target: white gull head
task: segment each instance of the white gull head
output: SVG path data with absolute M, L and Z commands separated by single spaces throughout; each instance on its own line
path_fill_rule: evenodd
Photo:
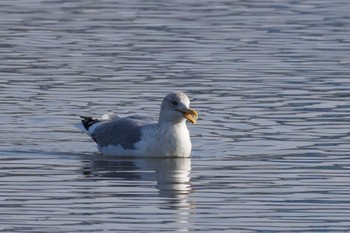
M 163 100 L 161 106 L 159 118 L 159 123 L 170 123 L 174 124 L 181 123 L 185 122 L 186 119 L 193 123 L 194 124 L 196 124 L 196 120 L 198 119 L 198 113 L 194 110 L 190 108 L 190 101 L 187 95 L 182 92 L 175 92 L 167 95 Z

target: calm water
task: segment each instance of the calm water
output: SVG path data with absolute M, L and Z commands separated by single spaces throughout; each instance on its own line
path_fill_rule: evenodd
M 280 1 L 229 1 L 223 0 L 183 1 L 47 0 L 2 0 L 0 4 L 0 105 L 1 113 L 0 150 L 0 232 L 172 232 L 183 231 L 212 232 L 350 232 L 350 136 L 349 132 L 350 110 L 350 4 L 349 0 L 319 1 L 284 0 Z M 94 143 L 72 126 L 78 121 L 77 115 L 99 115 L 110 110 L 122 115 L 137 113 L 157 117 L 162 97 L 174 90 L 186 91 L 201 116 L 197 126 L 189 125 L 192 134 L 193 150 L 191 159 L 140 159 L 109 157 L 98 154 Z

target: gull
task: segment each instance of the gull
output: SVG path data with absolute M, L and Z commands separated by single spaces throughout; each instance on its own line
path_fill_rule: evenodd
M 137 156 L 146 157 L 150 156 L 159 157 L 189 157 L 191 152 L 191 144 L 190 135 L 185 121 L 187 120 L 195 125 L 198 118 L 198 114 L 196 110 L 190 108 L 190 101 L 186 94 L 182 92 L 175 92 L 167 95 L 162 102 L 159 115 L 158 122 L 152 122 L 151 118 L 135 115 L 124 117 L 120 117 L 113 113 L 104 114 L 101 118 L 96 118 L 81 116 L 82 120 L 75 126 L 87 134 L 96 142 L 98 150 L 105 155 L 132 156 Z

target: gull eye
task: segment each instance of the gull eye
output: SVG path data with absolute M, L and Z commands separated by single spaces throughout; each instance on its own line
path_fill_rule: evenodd
M 178 104 L 178 102 L 177 101 L 173 101 L 172 104 L 173 106 L 177 106 Z

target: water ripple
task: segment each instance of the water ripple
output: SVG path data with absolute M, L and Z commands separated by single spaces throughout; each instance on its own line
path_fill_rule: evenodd
M 0 79 L 1 136 L 0 141 L 0 183 L 1 187 L 0 230 L 6 232 L 144 232 L 167 231 L 234 232 L 347 232 L 349 228 L 349 140 L 348 126 L 349 116 L 349 33 L 348 0 L 323 1 L 183 1 L 168 2 L 158 1 L 41 1 L 0 1 L 1 54 Z M 94 143 L 71 126 L 78 120 L 77 115 L 98 115 L 111 110 L 122 115 L 138 112 L 157 118 L 160 101 L 169 91 L 180 90 L 187 92 L 200 115 L 197 126 L 189 126 L 193 140 L 192 158 L 156 160 L 105 157 L 97 154 Z

